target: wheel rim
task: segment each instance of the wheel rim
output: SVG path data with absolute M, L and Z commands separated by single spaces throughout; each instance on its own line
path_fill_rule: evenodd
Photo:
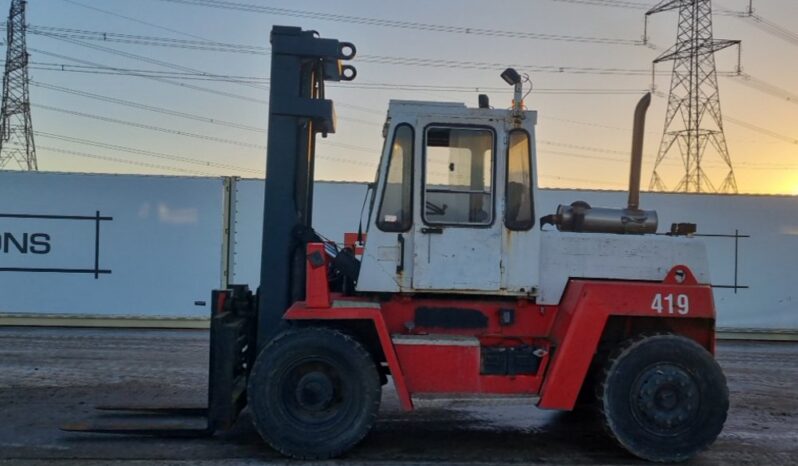
M 645 430 L 658 435 L 667 436 L 679 435 L 689 429 L 696 422 L 700 405 L 700 393 L 698 385 L 693 376 L 682 368 L 672 364 L 658 364 L 643 371 L 638 377 L 632 387 L 630 403 L 634 417 Z
M 313 427 L 322 428 L 332 421 L 344 411 L 346 406 L 345 385 L 339 369 L 333 362 L 321 357 L 314 357 L 300 360 L 289 366 L 283 373 L 282 393 L 283 407 L 290 420 L 306 429 Z

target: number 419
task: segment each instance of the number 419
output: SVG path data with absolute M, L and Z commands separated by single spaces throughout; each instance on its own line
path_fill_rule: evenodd
M 687 315 L 689 312 L 689 299 L 688 295 L 682 294 L 675 295 L 671 294 L 662 295 L 661 293 L 657 293 L 654 297 L 650 308 L 660 314 L 672 314 L 677 313 L 681 315 Z

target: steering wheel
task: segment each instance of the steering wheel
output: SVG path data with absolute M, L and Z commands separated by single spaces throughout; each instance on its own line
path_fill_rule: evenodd
M 440 216 L 445 215 L 448 205 L 446 204 L 438 205 L 427 200 L 425 204 L 426 208 L 426 215 Z

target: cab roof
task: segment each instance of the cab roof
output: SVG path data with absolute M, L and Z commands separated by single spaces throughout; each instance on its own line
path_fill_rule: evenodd
M 480 108 L 468 107 L 465 103 L 459 102 L 443 102 L 427 101 L 405 100 L 390 100 L 388 112 L 388 117 L 397 117 L 415 115 L 437 116 L 455 118 L 505 119 L 511 117 L 511 110 L 500 108 Z M 537 119 L 537 112 L 528 110 L 524 112 L 526 119 L 531 119 L 532 124 L 535 124 Z

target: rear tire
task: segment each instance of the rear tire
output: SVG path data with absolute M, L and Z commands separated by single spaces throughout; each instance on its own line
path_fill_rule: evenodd
M 284 455 L 300 459 L 325 459 L 339 456 L 360 442 L 374 425 L 380 405 L 381 389 L 377 368 L 369 352 L 359 343 L 347 335 L 328 328 L 304 328 L 288 331 L 277 337 L 264 348 L 257 358 L 250 374 L 248 385 L 248 397 L 256 428 L 265 441 Z
M 721 431 L 726 418 L 729 404 L 726 380 L 718 364 L 707 350 L 688 338 L 674 335 L 637 336 L 623 344 L 607 361 L 596 392 L 605 429 L 623 448 L 643 459 L 659 462 L 675 462 L 687 460 L 712 444 Z

